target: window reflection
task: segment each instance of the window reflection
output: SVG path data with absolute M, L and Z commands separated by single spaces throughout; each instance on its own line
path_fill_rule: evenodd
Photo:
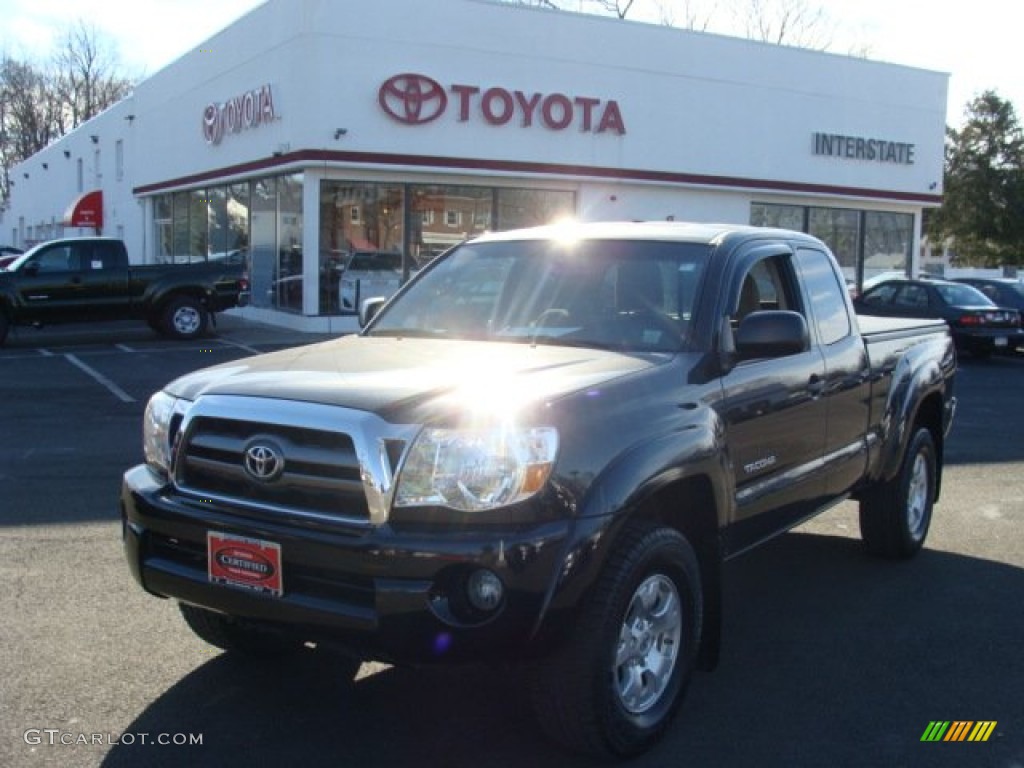
M 494 193 L 490 188 L 457 186 L 430 185 L 411 187 L 411 223 L 410 252 L 415 270 L 455 244 L 491 229 Z
M 320 197 L 319 309 L 321 314 L 336 314 L 340 312 L 340 284 L 344 263 L 355 254 L 383 252 L 401 254 L 403 249 L 404 229 L 404 191 L 401 185 L 334 181 L 322 181 Z
M 497 214 L 498 228 L 504 230 L 543 225 L 562 219 L 570 218 L 575 215 L 575 195 L 571 192 L 552 190 L 520 189 L 497 189 Z
M 913 235 L 913 215 L 907 214 L 880 212 L 867 212 L 865 220 L 864 279 L 890 271 L 906 271 L 911 258 Z
M 848 281 L 857 281 L 859 269 L 863 280 L 888 271 L 907 271 L 910 263 L 914 228 L 914 214 L 821 207 L 752 203 L 750 222 L 756 226 L 779 227 L 808 232 L 825 242 L 833 252 Z
M 302 201 L 302 174 L 295 174 L 277 179 L 278 209 L 278 257 L 274 288 L 274 308 L 301 314 L 303 307 L 303 260 L 302 237 L 303 222 Z
M 423 185 L 325 180 L 320 185 L 318 277 L 318 310 L 321 315 L 340 313 L 340 284 L 344 260 L 358 253 L 384 253 L 399 256 L 406 277 L 452 245 L 489 230 L 534 226 L 570 217 L 575 213 L 575 195 L 572 191 L 451 185 Z M 244 260 L 249 266 L 253 306 L 302 313 L 306 287 L 303 259 L 303 174 L 296 174 L 156 195 L 153 199 L 153 250 L 155 260 L 162 263 L 186 263 L 208 260 Z

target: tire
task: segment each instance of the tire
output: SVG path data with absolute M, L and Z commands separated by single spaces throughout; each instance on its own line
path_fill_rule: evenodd
M 10 322 L 2 309 L 0 309 L 0 347 L 4 344 L 10 328 Z
M 915 555 L 923 547 L 930 525 L 935 495 L 937 468 L 936 453 L 931 431 L 919 426 L 910 439 L 898 473 L 893 479 L 880 485 L 861 499 L 859 515 L 861 535 L 868 552 L 877 556 L 893 559 L 906 559 Z
M 237 620 L 229 616 L 184 603 L 178 603 L 181 613 L 191 630 L 200 638 L 210 644 L 229 652 L 251 657 L 266 658 L 282 657 L 299 652 L 303 647 L 303 643 L 299 640 Z
M 703 603 L 698 562 L 691 544 L 674 529 L 635 524 L 626 530 L 592 591 L 569 638 L 551 656 L 538 662 L 532 670 L 531 692 L 538 719 L 549 736 L 573 750 L 604 756 L 630 757 L 648 750 L 664 733 L 682 701 L 694 669 L 702 629 Z
M 162 315 L 162 329 L 165 334 L 174 338 L 185 340 L 194 339 L 200 337 L 206 332 L 208 321 L 208 313 L 199 300 L 189 296 L 178 296 L 171 299 L 164 308 Z

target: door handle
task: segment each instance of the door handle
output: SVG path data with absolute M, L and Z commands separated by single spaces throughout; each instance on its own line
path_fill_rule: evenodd
M 816 374 L 814 374 L 808 379 L 807 390 L 813 397 L 819 397 L 822 393 L 825 387 L 825 383 L 824 379 Z

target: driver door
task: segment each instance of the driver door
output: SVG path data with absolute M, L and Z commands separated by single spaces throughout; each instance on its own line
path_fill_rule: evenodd
M 81 263 L 81 251 L 74 243 L 62 242 L 38 250 L 30 260 L 21 265 L 16 277 L 16 288 L 24 308 L 24 317 L 31 322 L 48 323 L 72 318 L 81 301 L 83 286 Z

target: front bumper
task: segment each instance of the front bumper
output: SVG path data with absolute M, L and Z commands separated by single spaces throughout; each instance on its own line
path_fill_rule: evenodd
M 270 623 L 313 642 L 336 642 L 365 658 L 405 663 L 503 660 L 537 651 L 531 645 L 550 594 L 563 569 L 573 529 L 569 520 L 524 526 L 492 525 L 470 529 L 398 529 L 390 525 L 361 528 L 257 519 L 241 510 L 178 495 L 144 464 L 126 472 L 120 499 L 125 552 L 133 576 L 147 591 L 253 621 Z M 279 597 L 210 582 L 208 574 L 206 534 L 212 532 L 273 542 L 280 546 L 283 592 Z M 498 576 L 505 588 L 503 599 L 494 611 L 478 611 L 464 598 L 468 576 L 481 567 Z

